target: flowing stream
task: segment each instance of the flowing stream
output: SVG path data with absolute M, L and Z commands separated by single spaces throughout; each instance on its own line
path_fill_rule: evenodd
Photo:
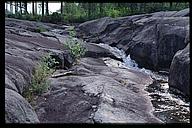
M 183 98 L 177 95 L 170 93 L 168 83 L 168 77 L 167 75 L 163 75 L 153 71 L 143 68 L 138 68 L 138 64 L 133 60 L 131 60 L 130 55 L 127 56 L 123 50 L 119 50 L 118 48 L 109 46 L 109 45 L 99 43 L 101 44 L 96 44 L 111 51 L 116 57 L 120 58 L 124 61 L 122 62 L 109 58 L 103 58 L 105 62 L 108 66 L 112 66 L 121 68 L 125 68 L 135 70 L 142 72 L 144 72 L 151 76 L 154 80 L 153 84 L 147 86 L 145 90 L 147 91 L 149 96 L 150 96 L 154 109 L 153 114 L 160 119 L 165 123 L 190 123 L 190 102 L 186 102 Z

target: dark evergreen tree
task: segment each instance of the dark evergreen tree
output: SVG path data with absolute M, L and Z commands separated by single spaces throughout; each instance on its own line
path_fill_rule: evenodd
M 44 16 L 44 1 L 42 1 L 42 16 Z
M 48 2 L 47 0 L 46 3 L 46 15 L 49 15 Z

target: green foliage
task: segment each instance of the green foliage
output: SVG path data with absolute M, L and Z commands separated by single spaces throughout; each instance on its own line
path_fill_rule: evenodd
M 50 15 L 46 15 L 42 16 L 40 15 L 24 14 L 20 14 L 18 11 L 15 15 L 10 13 L 12 12 L 6 11 L 6 17 L 22 19 L 40 21 L 54 23 L 70 23 L 74 22 L 79 23 L 90 20 L 95 19 L 102 17 L 108 16 L 113 17 L 125 16 L 139 14 L 156 12 L 157 11 L 166 11 L 177 10 L 175 11 L 181 10 L 187 8 L 189 8 L 189 2 L 182 3 L 176 2 L 172 2 L 152 3 L 77 3 L 68 3 L 66 1 L 63 7 L 63 14 L 60 13 L 60 10 L 57 11 L 59 12 L 55 12 Z
M 63 11 L 64 21 L 69 22 L 67 23 L 71 22 L 75 22 L 73 21 L 77 22 L 81 22 L 86 21 L 86 12 L 84 8 L 81 8 L 81 6 L 79 6 L 74 3 L 65 3 L 65 6 Z
M 66 29 L 69 33 L 69 34 L 71 37 L 75 37 L 76 36 L 76 32 L 74 26 L 71 26 Z
M 114 8 L 109 8 L 111 9 L 106 9 L 106 15 L 114 18 L 120 16 L 121 15 L 121 11 L 118 10 Z
M 77 60 L 81 57 L 84 56 L 85 52 L 86 52 L 86 48 L 83 46 L 82 41 L 83 40 L 79 40 L 72 38 L 68 38 L 64 43 L 64 47 L 69 49 L 71 54 L 75 57 L 76 61 Z
M 70 26 L 68 29 L 67 27 L 67 31 L 69 31 L 69 35 L 70 35 L 66 40 L 64 43 L 64 47 L 70 50 L 70 52 L 75 58 L 77 60 L 85 54 L 86 50 L 86 49 L 83 45 L 83 41 L 81 40 L 77 40 L 79 39 L 73 38 L 76 36 L 76 32 L 75 31 L 74 26 Z
M 48 54 L 48 55 L 43 57 L 42 59 L 42 63 L 43 62 L 47 64 L 47 67 L 52 68 L 50 69 L 55 69 L 57 64 L 59 64 L 58 60 L 57 62 L 55 58 L 52 58 L 50 54 Z
M 56 70 L 54 69 L 53 65 L 57 64 L 56 60 L 49 55 L 48 55 L 44 57 L 43 57 L 41 61 L 40 61 L 35 69 L 34 74 L 33 73 L 31 84 L 29 88 L 26 88 L 28 89 L 24 91 L 24 96 L 29 100 L 27 101 L 32 102 L 34 98 L 34 96 L 39 95 L 48 90 L 49 86 L 49 81 L 48 83 L 47 78 Z M 49 68 L 52 67 L 53 67 L 53 68 Z
M 55 12 L 53 13 L 49 16 L 49 20 L 53 22 L 52 23 L 62 22 L 63 17 L 61 16 L 63 15 L 58 14 L 60 13 Z
M 25 20 L 36 21 L 40 21 L 41 20 L 41 16 L 39 15 L 26 14 L 22 14 L 18 12 L 17 12 L 14 14 L 13 14 L 9 12 L 8 14 L 7 12 L 5 16 L 9 18 L 13 18 Z
M 47 31 L 44 27 L 40 26 L 36 29 L 36 32 L 40 32 L 38 33 L 43 32 Z

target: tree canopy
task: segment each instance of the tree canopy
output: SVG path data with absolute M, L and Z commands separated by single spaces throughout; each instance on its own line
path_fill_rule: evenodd
M 89 20 L 95 19 L 108 16 L 113 18 L 137 14 L 149 13 L 159 11 L 163 11 L 180 10 L 185 8 L 189 8 L 189 4 L 188 2 L 182 3 L 171 2 L 157 3 L 70 3 L 61 1 L 60 9 L 55 12 L 51 14 L 49 14 L 49 9 L 48 7 L 49 1 L 41 1 L 41 15 L 37 13 L 37 6 L 35 1 L 32 1 L 32 13 L 29 14 L 27 10 L 27 2 L 6 2 L 11 5 L 9 12 L 6 5 L 6 16 L 8 17 L 12 17 L 21 19 L 34 20 L 57 23 L 60 22 L 64 23 L 73 22 L 83 22 Z M 15 6 L 15 14 L 11 13 L 13 12 L 13 6 Z

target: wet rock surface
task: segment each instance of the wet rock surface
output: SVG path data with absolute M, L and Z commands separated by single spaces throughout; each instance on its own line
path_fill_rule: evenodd
M 80 24 L 78 28 L 79 37 L 84 38 L 87 42 L 98 43 L 105 43 L 116 47 L 124 50 L 128 54 L 130 54 L 131 58 L 135 60 L 139 65 L 139 66 L 144 67 L 149 69 L 158 70 L 166 68 L 169 69 L 173 57 L 177 51 L 183 49 L 187 44 L 184 42 L 186 34 L 189 30 L 189 19 L 188 15 L 189 13 L 189 9 L 179 11 L 159 12 L 155 13 L 138 15 L 123 17 L 114 19 L 109 17 L 105 17 L 100 19 L 90 21 Z

